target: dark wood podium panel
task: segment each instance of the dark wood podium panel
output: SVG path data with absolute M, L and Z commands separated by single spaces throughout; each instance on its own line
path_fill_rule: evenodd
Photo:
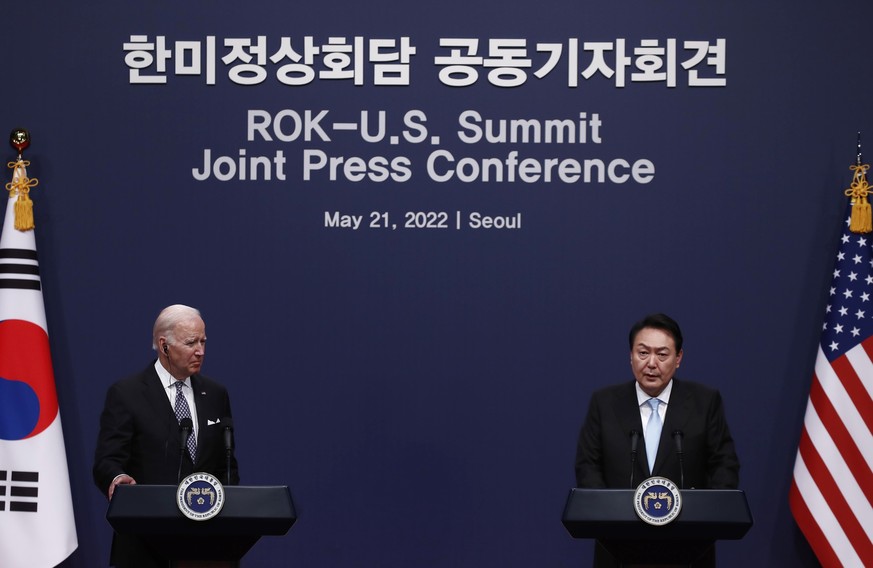
M 212 519 L 197 521 L 185 517 L 176 505 L 177 487 L 168 485 L 121 485 L 116 488 L 106 517 L 117 533 L 138 538 L 155 551 L 180 566 L 212 566 L 207 561 L 237 561 L 263 536 L 279 536 L 287 533 L 297 519 L 288 486 L 224 486 L 224 504 L 220 512 Z
M 669 524 L 658 526 L 650 525 L 639 518 L 634 508 L 635 490 L 571 489 L 561 520 L 568 532 L 575 538 L 597 539 L 596 566 L 678 566 L 709 567 L 715 565 L 714 543 L 718 540 L 737 540 L 743 538 L 754 522 L 744 493 L 738 490 L 681 490 L 682 509 L 678 517 Z
M 743 538 L 754 523 L 744 492 L 739 490 L 681 490 L 682 509 L 678 517 L 671 523 L 661 526 L 650 525 L 639 519 L 633 507 L 635 490 L 603 489 L 577 489 L 571 489 L 564 511 L 562 521 L 569 533 L 575 538 L 611 539 L 618 538 L 624 539 L 735 540 Z

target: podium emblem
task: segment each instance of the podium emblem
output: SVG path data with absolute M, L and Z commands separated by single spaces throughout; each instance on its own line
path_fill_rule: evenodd
M 203 472 L 198 472 L 190 475 L 181 481 L 177 489 L 177 505 L 180 510 L 187 518 L 197 521 L 204 521 L 214 518 L 221 510 L 224 503 L 224 488 L 217 478 L 210 474 Z
M 676 485 L 667 478 L 659 477 L 652 477 L 645 480 L 637 487 L 634 497 L 634 504 L 635 510 L 640 519 L 651 525 L 664 525 L 673 521 L 680 513 L 682 504 L 681 495 Z

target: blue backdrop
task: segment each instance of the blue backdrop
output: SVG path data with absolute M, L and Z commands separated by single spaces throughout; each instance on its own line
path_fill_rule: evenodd
M 741 480 L 756 520 L 745 540 L 719 545 L 723 566 L 816 566 L 788 511 L 787 495 L 841 219 L 855 154 L 855 132 L 873 127 L 868 35 L 873 5 L 862 1 L 676 2 L 494 1 L 295 3 L 276 0 L 119 3 L 99 0 L 83 3 L 18 3 L 4 8 L 5 85 L 0 103 L 0 129 L 29 128 L 38 250 L 78 528 L 79 548 L 65 566 L 106 566 L 110 539 L 105 500 L 89 478 L 100 409 L 108 384 L 150 363 L 150 327 L 160 307 L 179 301 L 199 307 L 207 322 L 209 349 L 204 371 L 231 389 L 243 484 L 289 484 L 301 518 L 286 537 L 263 539 L 247 557 L 246 567 L 579 567 L 590 560 L 591 542 L 570 539 L 559 520 L 573 476 L 576 436 L 593 389 L 632 377 L 627 364 L 626 329 L 643 314 L 663 310 L 679 320 L 687 337 L 681 376 L 721 388 L 742 464 Z M 516 228 L 472 228 L 472 212 Z

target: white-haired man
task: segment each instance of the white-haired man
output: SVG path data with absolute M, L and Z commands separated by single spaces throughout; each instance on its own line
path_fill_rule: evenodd
M 222 385 L 200 374 L 205 353 L 206 339 L 205 324 L 198 310 L 184 305 L 172 305 L 161 311 L 153 327 L 153 348 L 159 357 L 139 373 L 116 382 L 109 388 L 101 418 L 92 474 L 97 486 L 110 500 L 116 487 L 122 484 L 178 484 L 179 478 L 194 472 L 209 472 L 223 482 L 239 483 L 236 459 L 231 457 L 229 473 L 224 441 L 224 425 L 232 418 L 228 392 Z M 110 564 L 122 568 L 148 568 L 167 565 L 167 560 L 156 556 L 135 539 L 115 535 Z M 180 433 L 180 411 L 191 419 L 193 430 L 183 449 Z

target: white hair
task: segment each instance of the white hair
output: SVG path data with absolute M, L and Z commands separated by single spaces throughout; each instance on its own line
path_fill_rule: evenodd
M 166 336 L 168 344 L 175 344 L 174 328 L 180 323 L 195 318 L 203 319 L 199 310 L 182 304 L 176 304 L 164 308 L 159 314 L 153 326 L 153 340 L 152 349 L 157 351 L 158 347 L 157 343 L 160 336 Z

